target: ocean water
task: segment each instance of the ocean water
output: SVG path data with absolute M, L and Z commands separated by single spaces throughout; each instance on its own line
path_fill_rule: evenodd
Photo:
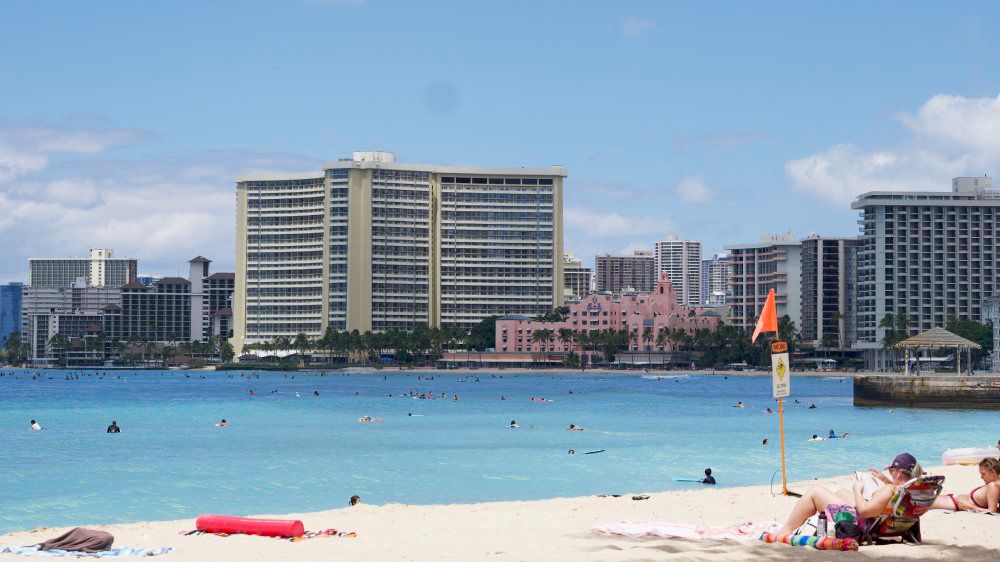
M 330 374 L 299 373 L 207 373 L 189 372 L 71 371 L 81 378 L 65 381 L 68 371 L 45 371 L 35 380 L 28 371 L 7 371 L 0 378 L 0 532 L 44 526 L 190 518 L 202 513 L 251 514 L 322 510 L 346 505 L 349 496 L 359 494 L 365 503 L 462 503 L 681 489 L 701 486 L 672 479 L 698 477 L 711 466 L 721 487 L 781 482 L 777 416 L 762 413 L 772 402 L 769 377 L 590 375 L 570 376 L 518 375 L 480 371 L 471 376 L 449 373 Z M 980 411 L 854 408 L 850 379 L 799 377 L 794 379 L 785 418 L 789 481 L 829 476 L 886 464 L 900 451 L 912 452 L 924 465 L 938 465 L 944 449 L 996 443 L 1000 414 Z M 445 393 L 447 399 L 424 400 L 395 396 L 412 391 Z M 850 432 L 849 440 L 809 442 L 811 434 L 824 434 Z M 123 430 L 119 435 L 104 433 L 113 418 Z M 384 418 L 380 423 L 358 423 L 359 416 Z M 28 431 L 30 419 L 38 420 L 44 431 Z M 223 417 L 232 423 L 226 429 L 213 426 Z M 566 431 L 570 423 L 587 428 L 586 432 Z M 532 396 L 542 396 L 552 402 L 533 403 Z M 506 428 L 515 419 L 522 429 Z

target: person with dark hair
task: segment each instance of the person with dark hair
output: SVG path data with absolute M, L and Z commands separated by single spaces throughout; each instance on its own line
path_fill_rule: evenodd
M 115 420 L 111 421 L 111 425 L 107 427 L 106 432 L 107 433 L 119 433 L 121 432 L 120 428 Z
M 359 495 L 354 495 L 350 498 L 349 502 L 349 506 L 353 506 L 357 505 L 361 503 L 361 499 Z
M 30 422 L 30 430 L 35 431 L 41 431 L 42 427 L 38 424 L 36 420 L 32 419 Z
M 704 472 L 706 477 L 700 482 L 704 484 L 715 485 L 716 483 L 714 476 L 712 476 L 712 468 L 706 468 Z

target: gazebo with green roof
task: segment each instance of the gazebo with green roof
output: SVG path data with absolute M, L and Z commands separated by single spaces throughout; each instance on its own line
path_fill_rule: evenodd
M 971 367 L 971 350 L 982 348 L 979 344 L 957 335 L 941 327 L 936 327 L 926 331 L 895 344 L 895 348 L 905 350 L 905 373 L 910 375 L 910 350 L 931 349 L 955 349 L 956 374 L 961 374 L 961 354 L 963 350 L 967 353 L 968 363 Z

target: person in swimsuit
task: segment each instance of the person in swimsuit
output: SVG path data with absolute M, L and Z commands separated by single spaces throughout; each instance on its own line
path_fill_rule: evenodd
M 997 513 L 1000 509 L 1000 468 L 1000 460 L 993 458 L 986 458 L 979 462 L 978 468 L 984 484 L 971 490 L 968 495 L 960 494 L 943 494 L 937 498 L 931 508 L 948 510 Z
M 889 477 L 885 477 L 880 471 L 873 470 L 884 483 L 873 492 L 870 498 L 865 499 L 861 482 L 856 482 L 851 490 L 844 489 L 833 491 L 818 485 L 812 486 L 802 495 L 793 508 L 788 518 L 778 533 L 790 533 L 804 524 L 809 517 L 826 509 L 829 504 L 846 504 L 855 506 L 860 518 L 867 519 L 881 514 L 891 500 L 897 486 L 901 486 L 914 477 L 918 476 L 920 469 L 915 458 L 908 453 L 901 453 L 894 458 L 888 469 Z
M 115 420 L 111 421 L 111 425 L 107 427 L 106 432 L 107 433 L 119 433 L 121 432 L 120 428 Z

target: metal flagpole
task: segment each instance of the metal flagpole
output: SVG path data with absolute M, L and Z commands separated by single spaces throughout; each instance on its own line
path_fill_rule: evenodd
M 786 463 L 785 454 L 785 440 L 783 424 L 783 398 L 779 397 L 778 399 L 779 403 L 779 428 L 781 451 L 782 486 L 783 495 L 788 496 L 789 494 L 787 487 Z

